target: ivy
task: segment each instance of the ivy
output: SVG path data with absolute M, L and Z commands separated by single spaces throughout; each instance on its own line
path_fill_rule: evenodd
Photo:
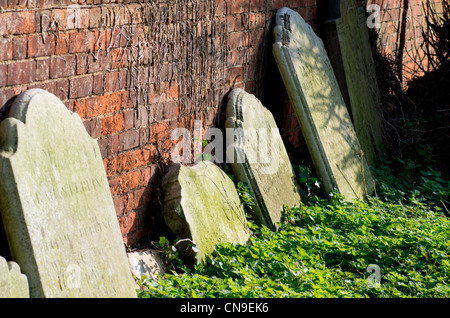
M 389 180 L 388 167 L 382 167 L 377 173 L 378 195 L 365 202 L 358 201 L 346 202 L 338 195 L 329 200 L 321 199 L 311 200 L 297 208 L 285 207 L 284 215 L 277 231 L 252 224 L 253 234 L 246 245 L 220 244 L 206 262 L 189 269 L 182 266 L 161 276 L 159 280 L 143 280 L 144 291 L 139 292 L 139 297 L 240 297 L 244 298 L 305 297 L 450 297 L 450 230 L 450 222 L 439 203 L 447 201 L 448 185 L 433 169 L 424 169 L 417 174 L 415 186 L 411 186 L 398 179 Z M 236 186 L 245 207 L 251 209 L 253 198 L 247 186 L 242 183 Z M 374 286 L 367 282 L 373 273 L 368 271 L 369 265 L 379 267 L 380 284 Z M 168 242 L 162 240 L 162 246 L 169 246 Z

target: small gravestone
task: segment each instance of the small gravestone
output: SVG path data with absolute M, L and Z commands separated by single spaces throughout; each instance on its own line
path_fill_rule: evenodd
M 374 188 L 373 180 L 357 137 L 348 112 L 322 41 L 298 13 L 287 8 L 280 8 L 276 15 L 276 25 L 274 29 L 275 44 L 273 46 L 274 55 L 298 119 L 310 153 L 318 174 L 322 180 L 324 189 L 329 193 L 334 190 L 338 190 L 348 201 L 355 198 L 362 199 L 367 195 L 371 195 Z
M 149 249 L 144 249 L 127 253 L 131 271 L 136 278 L 140 279 L 144 277 L 155 280 L 159 279 L 157 275 L 164 275 L 164 267 L 160 258 L 157 251 Z
M 272 229 L 276 229 L 276 224 L 280 222 L 284 204 L 290 207 L 298 207 L 301 200 L 290 161 L 272 114 L 261 103 L 255 96 L 247 93 L 243 89 L 236 88 L 229 95 L 226 116 L 227 114 L 226 128 L 233 130 L 232 144 L 227 146 L 228 159 L 238 179 L 248 184 L 255 198 L 254 217 L 257 222 Z
M 180 246 L 187 264 L 195 262 L 199 263 L 204 261 L 206 256 L 214 251 L 216 245 L 222 243 L 232 243 L 245 244 L 249 238 L 250 233 L 244 211 L 240 204 L 240 200 L 233 182 L 219 167 L 208 161 L 203 161 L 191 167 L 185 166 L 178 163 L 171 166 L 163 179 L 163 187 L 165 200 L 164 217 L 168 225 L 176 235 L 179 240 L 183 242 Z M 186 243 L 194 244 L 188 248 Z
M 31 297 L 137 297 L 101 156 L 97 142 L 88 135 L 78 115 L 69 111 L 56 96 L 40 89 L 32 89 L 19 95 L 12 106 L 8 117 L 0 125 L 0 209 L 13 260 L 18 263 L 29 281 Z
M 383 135 L 380 111 L 381 107 L 381 100 L 377 83 L 375 67 L 372 55 L 364 8 L 358 8 L 354 0 L 333 1 L 330 20 L 325 23 L 326 44 L 328 51 L 328 55 L 335 71 L 339 85 L 345 101 L 350 109 L 356 133 L 367 161 L 372 166 L 376 166 L 383 153 Z
M 29 298 L 29 289 L 27 277 L 21 273 L 20 268 L 18 264 L 14 262 L 8 262 L 0 256 L 0 298 Z

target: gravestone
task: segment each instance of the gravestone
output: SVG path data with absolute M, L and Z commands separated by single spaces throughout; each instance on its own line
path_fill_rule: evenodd
M 56 96 L 40 89 L 32 89 L 19 95 L 12 106 L 8 118 L 1 122 L 0 127 L 0 209 L 13 260 L 18 263 L 29 281 L 31 297 L 137 297 L 101 156 L 97 142 L 88 135 L 79 116 L 69 111 Z
M 180 241 L 184 240 L 179 246 L 187 264 L 204 262 L 206 256 L 214 251 L 216 245 L 222 243 L 232 243 L 245 244 L 249 238 L 250 233 L 244 211 L 240 204 L 240 200 L 233 182 L 219 167 L 208 161 L 202 161 L 195 165 L 190 167 L 177 163 L 171 166 L 163 179 L 163 187 L 165 200 L 164 215 L 165 221 Z M 186 246 L 190 244 L 196 245 L 192 248 Z
M 329 57 L 335 72 L 342 93 L 351 114 L 356 132 L 367 161 L 372 166 L 376 166 L 383 154 L 383 135 L 380 111 L 381 107 L 381 100 L 376 77 L 376 72 L 371 50 L 367 25 L 367 19 L 363 8 L 358 8 L 354 0 L 333 1 L 329 21 L 325 22 L 326 45 Z
M 276 25 L 274 29 L 275 42 L 273 46 L 273 52 L 281 74 L 298 119 L 312 159 L 327 194 L 336 189 L 349 201 L 355 198 L 362 199 L 367 195 L 371 195 L 374 189 L 373 179 L 359 142 L 322 41 L 298 13 L 287 8 L 280 8 L 276 15 Z
M 139 279 L 144 276 L 147 278 L 154 279 L 154 280 L 158 279 L 157 274 L 161 275 L 164 274 L 164 267 L 160 258 L 157 251 L 149 249 L 144 249 L 127 253 L 131 271 L 135 277 Z
M 0 298 L 29 298 L 29 289 L 27 277 L 21 273 L 20 268 L 18 264 L 14 262 L 7 262 L 4 258 L 0 256 Z
M 245 182 L 249 185 L 255 198 L 254 217 L 257 223 L 262 224 L 272 229 L 276 229 L 276 224 L 280 222 L 284 204 L 290 207 L 298 207 L 301 200 L 291 163 L 273 116 L 254 95 L 249 94 L 237 87 L 229 95 L 226 113 L 227 120 L 225 125 L 227 129 L 232 129 L 234 137 L 227 149 L 228 159 L 238 180 Z

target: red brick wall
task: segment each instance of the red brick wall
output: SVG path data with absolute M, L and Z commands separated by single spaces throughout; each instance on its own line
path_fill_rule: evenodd
M 178 127 L 193 129 L 193 120 L 202 120 L 204 127 L 222 126 L 226 94 L 234 87 L 241 87 L 254 94 L 274 113 L 289 150 L 295 152 L 304 147 L 296 118 L 287 102 L 287 96 L 271 52 L 273 19 L 277 9 L 286 6 L 300 12 L 307 22 L 315 26 L 321 21 L 320 7 L 324 1 L 316 0 L 195 0 L 159 0 L 151 1 L 119 0 L 0 0 L 0 121 L 4 118 L 14 96 L 30 88 L 43 88 L 57 95 L 69 109 L 79 114 L 91 136 L 98 140 L 124 240 L 128 244 L 144 243 L 166 233 L 162 219 L 162 192 L 158 185 L 173 144 L 170 138 L 171 130 Z M 394 50 L 395 40 L 384 30 L 390 50 Z M 79 5 L 72 10 L 67 9 L 69 5 Z
M 266 66 L 271 56 L 271 28 L 276 9 L 287 6 L 299 11 L 310 23 L 317 17 L 316 1 L 244 0 L 239 1 L 209 0 L 186 1 L 178 0 L 141 1 L 113 0 L 0 0 L 0 120 L 4 119 L 14 96 L 30 88 L 43 88 L 58 96 L 69 109 L 79 114 L 91 136 L 97 139 L 101 150 L 120 226 L 126 243 L 132 245 L 153 238 L 164 232 L 161 209 L 162 195 L 158 183 L 173 144 L 170 138 L 171 129 L 178 127 L 193 128 L 193 120 L 201 119 L 205 127 L 221 124 L 220 112 L 223 108 L 226 94 L 232 87 L 240 87 L 260 97 L 267 75 Z M 69 11 L 67 6 L 75 4 L 79 6 Z
M 420 47 L 423 41 L 422 36 L 422 30 L 425 25 L 425 19 L 423 5 L 428 1 L 422 0 L 369 0 L 367 4 L 377 4 L 381 7 L 380 16 L 381 27 L 379 33 L 377 45 L 379 50 L 383 55 L 391 60 L 396 67 L 396 72 L 404 87 L 406 88 L 407 82 L 412 79 L 414 75 L 419 76 L 423 75 L 421 67 L 427 68 L 427 62 Z M 438 12 L 442 12 L 442 0 L 427 0 L 434 5 Z

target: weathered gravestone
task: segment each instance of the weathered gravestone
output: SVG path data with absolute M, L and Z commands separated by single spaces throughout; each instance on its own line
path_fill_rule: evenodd
M 233 182 L 219 167 L 208 161 L 203 161 L 191 167 L 184 166 L 178 163 L 171 166 L 163 179 L 163 185 L 165 200 L 164 217 L 168 225 L 180 240 L 187 239 L 195 244 L 193 249 L 187 248 L 185 242 L 180 245 L 188 264 L 193 263 L 195 256 L 198 263 L 203 262 L 206 256 L 214 251 L 216 245 L 222 243 L 234 243 L 245 244 L 249 238 L 249 230 L 244 212 L 240 204 L 240 200 Z
M 140 279 L 144 276 L 148 278 L 156 280 L 158 274 L 160 275 L 164 274 L 164 267 L 160 258 L 157 251 L 149 249 L 143 249 L 127 253 L 131 271 L 133 275 Z
M 336 189 L 348 200 L 355 198 L 363 199 L 366 194 L 372 194 L 374 187 L 373 180 L 364 156 L 331 66 L 322 41 L 298 13 L 287 8 L 280 8 L 276 15 L 276 25 L 274 31 L 275 42 L 273 46 L 274 55 L 298 119 L 314 164 L 325 189 L 328 193 Z
M 340 74 L 337 78 L 342 94 L 350 110 L 356 133 L 367 161 L 372 166 L 376 166 L 383 153 L 383 136 L 380 112 L 381 108 L 381 100 L 377 83 L 375 67 L 372 55 L 364 8 L 358 8 L 354 0 L 333 1 L 330 5 L 330 20 L 325 23 L 326 45 L 329 57 L 336 74 Z
M 254 217 L 257 222 L 272 229 L 276 229 L 276 223 L 280 222 L 284 204 L 290 207 L 299 206 L 301 200 L 290 161 L 272 114 L 261 103 L 255 96 L 247 93 L 241 89 L 237 88 L 230 92 L 226 112 L 227 120 L 225 125 L 227 129 L 232 129 L 234 137 L 227 147 L 227 153 L 228 159 L 238 179 L 248 184 L 255 198 Z
M 0 125 L 0 209 L 12 256 L 28 277 L 31 297 L 137 297 L 102 160 L 97 142 L 88 135 L 78 115 L 67 110 L 65 106 L 56 96 L 40 89 L 32 89 L 19 95 L 12 106 L 8 117 Z
M 0 298 L 29 298 L 29 289 L 27 277 L 21 273 L 20 268 L 18 264 L 14 262 L 8 262 L 0 256 Z

